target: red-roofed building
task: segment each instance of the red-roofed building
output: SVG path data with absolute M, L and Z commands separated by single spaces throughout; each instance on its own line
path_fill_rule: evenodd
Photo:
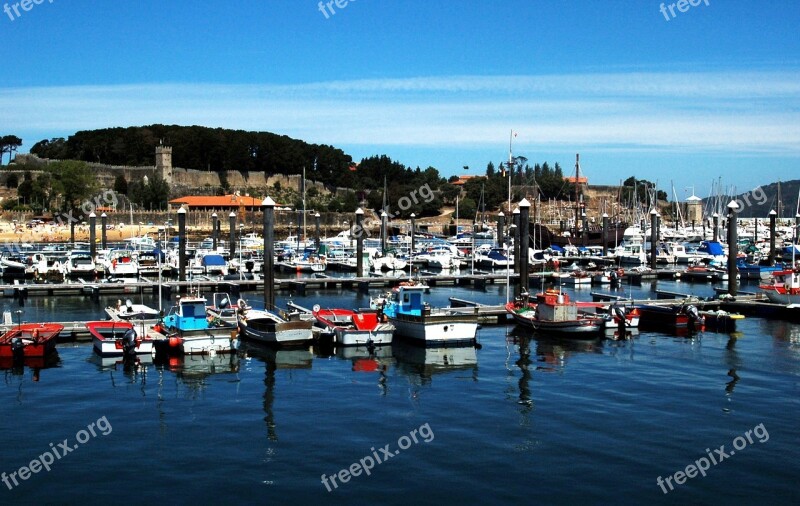
M 247 210 L 256 210 L 261 208 L 262 199 L 247 196 L 243 196 L 235 195 L 213 196 L 186 196 L 170 200 L 169 203 L 171 209 L 176 210 L 182 206 L 189 210 L 224 211 L 228 212 L 237 210 L 243 207 Z
M 472 179 L 479 178 L 486 178 L 486 176 L 482 175 L 462 175 L 461 177 L 460 175 L 458 180 L 451 183 L 449 183 L 459 187 L 463 186 L 466 182 Z
M 588 178 L 583 176 L 581 176 L 578 180 L 579 184 L 588 186 Z M 576 176 L 564 176 L 564 180 L 570 183 L 574 184 L 576 180 Z

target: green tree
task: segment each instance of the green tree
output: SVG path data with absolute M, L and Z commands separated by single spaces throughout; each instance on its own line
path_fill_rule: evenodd
M 18 188 L 19 182 L 17 174 L 10 174 L 6 180 L 6 187 L 10 189 Z
M 8 152 L 9 158 L 9 165 L 11 162 L 13 153 L 17 151 L 17 148 L 22 145 L 22 139 L 14 135 L 8 135 L 0 137 L 0 164 L 2 164 L 2 159 L 4 154 Z
M 91 170 L 85 162 L 75 161 L 61 161 L 47 165 L 47 171 L 51 174 L 53 179 L 60 181 L 60 188 L 63 199 L 62 209 L 63 211 L 80 209 L 81 204 L 93 194 L 98 187 L 98 182 Z

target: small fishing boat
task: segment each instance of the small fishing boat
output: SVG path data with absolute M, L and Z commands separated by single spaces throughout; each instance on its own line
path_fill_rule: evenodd
M 506 304 L 506 311 L 519 323 L 540 332 L 567 337 L 584 338 L 595 338 L 604 325 L 603 319 L 598 316 L 585 314 L 578 311 L 578 305 L 570 300 L 569 295 L 549 288 L 546 292 L 537 294 L 535 302 L 529 300 L 528 294 L 524 294 L 516 300 Z
M 147 323 L 154 324 L 158 319 L 160 315 L 158 310 L 143 304 L 134 304 L 130 299 L 126 299 L 124 305 L 121 300 L 117 300 L 116 305 L 106 307 L 105 311 L 111 320 L 120 321 L 139 321 L 143 320 Z
M 776 271 L 772 273 L 770 283 L 760 285 L 759 288 L 764 291 L 769 300 L 774 303 L 787 305 L 794 304 L 800 304 L 800 270 L 790 270 Z
M 169 313 L 156 324 L 152 329 L 161 336 L 157 341 L 157 346 L 163 346 L 165 342 L 171 352 L 181 354 L 229 353 L 235 351 L 238 347 L 237 331 L 236 326 L 217 317 L 207 316 L 206 299 L 196 295 L 191 295 L 177 299 L 177 304 L 170 309 Z
M 637 306 L 640 313 L 640 322 L 643 327 L 649 327 L 659 329 L 665 329 L 673 330 L 681 328 L 687 328 L 690 330 L 702 330 L 704 323 L 704 319 L 698 310 L 694 305 L 684 303 L 680 304 L 661 305 L 645 304 Z
M 626 329 L 639 328 L 640 314 L 639 309 L 632 305 L 626 306 L 615 303 L 611 304 L 595 302 L 577 302 L 578 310 L 586 314 L 596 315 L 602 318 L 603 322 L 603 328 L 606 330 L 617 330 L 623 321 Z
M 314 320 L 291 320 L 289 315 L 281 311 L 282 315 L 269 311 L 249 308 L 244 300 L 240 299 L 237 304 L 239 309 L 237 314 L 239 329 L 243 338 L 268 344 L 285 346 L 306 344 L 313 339 L 312 327 Z
M 377 311 L 356 311 L 345 309 L 321 309 L 319 305 L 315 305 L 312 312 L 313 316 L 323 328 L 325 333 L 332 335 L 335 343 L 343 346 L 374 345 L 391 344 L 395 328 L 392 324 L 381 322 Z
M 389 321 L 396 329 L 397 335 L 405 337 L 425 346 L 431 346 L 466 345 L 475 344 L 478 326 L 478 313 L 468 314 L 446 309 L 432 308 L 425 300 L 426 285 L 409 285 L 394 288 L 391 299 L 378 305 L 379 311 L 386 315 Z
M 63 329 L 62 325 L 55 323 L 31 323 L 18 325 L 12 328 L 0 336 L 0 357 L 11 357 L 17 359 L 32 357 L 44 357 L 55 350 L 57 336 Z
M 101 321 L 86 322 L 86 327 L 92 336 L 94 350 L 98 355 L 107 357 L 118 356 L 131 356 L 141 354 L 154 354 L 153 341 L 137 334 L 133 323 L 126 321 L 119 321 L 107 320 Z

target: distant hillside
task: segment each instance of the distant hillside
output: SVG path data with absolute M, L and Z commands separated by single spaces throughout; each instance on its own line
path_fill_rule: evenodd
M 121 166 L 153 166 L 155 147 L 162 142 L 173 147 L 173 166 L 188 169 L 219 172 L 225 171 L 254 172 L 264 172 L 270 174 L 299 174 L 306 168 L 309 179 L 338 186 L 348 186 L 341 181 L 350 178 L 352 158 L 341 150 L 331 146 L 311 144 L 292 138 L 267 132 L 253 132 L 196 126 L 155 125 L 141 127 L 113 128 L 78 132 L 66 139 L 60 138 L 40 141 L 31 148 L 31 152 L 43 158 L 56 159 L 72 159 Z M 315 158 L 317 162 L 317 172 L 313 171 Z
M 778 183 L 772 183 L 738 195 L 735 197 L 740 205 L 744 204 L 739 216 L 746 218 L 757 217 L 762 218 L 767 217 L 769 212 L 773 209 L 780 211 L 777 205 L 778 191 Z M 794 217 L 796 212 L 798 199 L 798 190 L 800 190 L 800 180 L 793 180 L 780 183 L 781 204 L 780 215 L 785 218 Z M 703 199 L 706 202 L 713 198 Z

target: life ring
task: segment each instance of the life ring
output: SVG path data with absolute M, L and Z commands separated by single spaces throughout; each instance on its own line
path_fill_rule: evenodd
M 624 275 L 624 270 L 621 268 L 617 270 L 617 274 L 620 278 L 621 277 Z

